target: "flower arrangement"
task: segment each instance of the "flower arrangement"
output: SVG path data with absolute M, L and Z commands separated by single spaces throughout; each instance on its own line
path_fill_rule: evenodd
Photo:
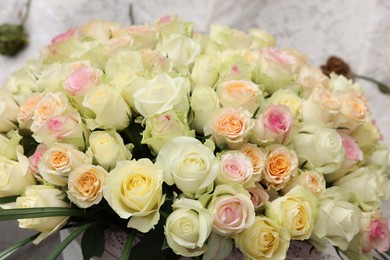
M 261 29 L 253 29 L 247 33 L 219 25 L 212 25 L 209 35 L 192 32 L 193 25 L 172 15 L 159 19 L 154 26 L 132 26 L 124 28 L 112 22 L 94 21 L 80 28 L 73 28 L 55 38 L 41 53 L 39 60 L 32 61 L 12 75 L 0 90 L 0 202 L 2 206 L 0 220 L 18 219 L 19 227 L 38 231 L 36 235 L 1 253 L 3 258 L 32 240 L 35 244 L 60 229 L 73 228 L 69 238 L 61 242 L 48 259 L 54 259 L 75 238 L 83 232 L 82 245 L 84 259 L 102 255 L 104 248 L 104 229 L 110 226 L 120 226 L 129 232 L 120 259 L 145 259 L 146 255 L 163 259 L 177 259 L 181 256 L 208 259 L 223 259 L 232 254 L 243 256 L 247 259 L 284 259 L 292 240 L 307 241 L 321 251 L 329 244 L 353 259 L 369 257 L 374 250 L 384 253 L 389 249 L 389 225 L 381 210 L 381 203 L 387 197 L 388 149 L 380 142 L 381 134 L 370 116 L 369 106 L 360 85 L 336 74 L 326 76 L 317 68 L 309 65 L 304 55 L 292 49 L 276 49 L 274 37 Z

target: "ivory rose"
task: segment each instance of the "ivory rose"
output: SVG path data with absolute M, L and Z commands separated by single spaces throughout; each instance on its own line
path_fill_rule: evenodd
M 69 207 L 69 204 L 64 201 L 65 196 L 64 192 L 49 185 L 33 185 L 26 187 L 24 194 L 16 199 L 16 208 L 28 208 L 51 207 Z M 44 238 L 57 231 L 64 225 L 65 225 L 69 217 L 63 216 L 59 216 L 55 217 L 48 217 L 34 218 L 18 219 L 19 227 L 37 231 L 42 233 L 33 241 L 36 245 Z
M 173 212 L 168 217 L 164 229 L 164 233 L 168 244 L 176 254 L 188 257 L 198 256 L 204 253 L 207 249 L 206 241 L 210 234 L 212 229 L 212 220 L 209 212 L 203 207 L 201 203 L 195 200 L 185 199 L 179 199 L 172 204 Z
M 249 143 L 245 143 L 247 144 L 242 145 L 238 150 L 242 152 L 243 154 L 249 158 L 252 164 L 253 168 L 253 173 L 252 177 L 254 181 L 259 181 L 262 179 L 263 175 L 263 171 L 265 166 L 266 156 L 266 152 L 254 144 Z
M 222 185 L 217 185 L 213 193 L 212 199 L 208 207 L 213 219 L 213 232 L 223 236 L 228 236 L 238 234 L 253 224 L 255 217 L 254 205 L 250 199 L 249 193 L 241 186 L 237 184 L 220 184 Z
M 295 186 L 300 185 L 304 187 L 310 191 L 317 196 L 320 196 L 321 193 L 325 191 L 326 187 L 326 182 L 323 174 L 317 172 L 313 170 L 304 170 L 306 171 L 301 171 L 293 178 L 292 178 L 282 190 L 283 193 L 286 193 L 295 187 Z
M 107 176 L 103 189 L 103 196 L 114 211 L 123 219 L 129 219 L 127 227 L 136 229 L 142 233 L 146 233 L 158 223 L 160 216 L 159 210 L 165 199 L 162 189 L 163 179 L 163 168 L 153 163 L 148 159 L 144 159 L 127 161 L 119 161 L 114 169 Z
M 263 182 L 267 185 L 268 188 L 272 188 L 278 190 L 283 188 L 290 179 L 296 175 L 298 167 L 298 158 L 294 150 L 291 150 L 284 146 L 280 145 L 272 145 L 267 148 L 269 151 L 265 162 Z
M 166 74 L 159 74 L 154 78 L 147 81 L 145 85 L 133 94 L 135 106 L 136 110 L 144 117 L 162 113 L 172 109 L 178 112 L 188 112 L 189 106 L 188 98 L 190 89 L 190 83 L 187 78 L 180 77 L 172 78 Z
M 21 139 L 22 141 L 22 136 L 19 135 L 18 131 L 14 130 L 10 130 L 6 135 L 4 134 L 0 134 L 0 155 L 12 160 L 17 160 L 18 156 L 17 154 L 19 153 L 23 153 L 23 147 L 20 143 Z
M 240 152 L 235 150 L 233 151 L 226 151 L 221 154 L 220 159 L 220 163 L 218 175 L 216 179 L 216 184 L 223 184 L 236 183 L 240 184 L 244 186 L 249 183 L 252 177 L 253 173 L 253 166 L 250 159 Z
M 91 158 L 82 152 L 78 150 L 72 145 L 60 143 L 56 143 L 45 151 L 43 155 L 40 159 L 38 165 L 38 169 L 41 176 L 48 182 L 55 185 L 62 186 L 67 185 L 69 173 L 78 166 L 82 164 L 86 164 L 91 162 Z
M 164 168 L 164 181 L 169 185 L 175 184 L 181 191 L 190 196 L 197 195 L 195 196 L 201 195 L 212 190 L 214 186 L 214 181 L 217 176 L 219 167 L 219 163 L 212 151 L 195 138 L 182 136 L 184 137 L 176 137 L 163 146 L 156 158 L 156 162 Z
M 288 231 L 285 227 L 279 225 L 271 219 L 263 216 L 256 216 L 256 217 L 252 225 L 234 237 L 235 244 L 248 259 L 285 259 L 290 242 L 290 235 Z
M 19 111 L 19 107 L 13 97 L 11 93 L 3 89 L 0 89 L 0 132 L 7 132 L 11 130 L 16 128 L 15 122 L 16 122 Z
M 257 85 L 251 81 L 247 80 L 231 80 L 223 82 L 217 86 L 217 93 L 223 107 L 242 107 L 248 110 L 252 114 L 260 107 L 260 102 L 259 95 L 263 95 L 261 91 Z
M 209 123 L 205 125 L 204 131 L 205 135 L 212 134 L 214 140 L 217 145 L 226 144 L 231 149 L 235 149 L 244 144 L 248 141 L 250 132 L 252 130 L 254 123 L 251 118 L 251 114 L 245 109 L 241 108 L 222 108 L 214 114 Z
M 70 172 L 68 182 L 68 189 L 67 193 L 69 200 L 76 204 L 79 208 L 87 208 L 91 206 L 100 202 L 104 194 L 102 193 L 104 181 L 108 173 L 101 167 L 92 165 L 84 164 L 80 165 Z

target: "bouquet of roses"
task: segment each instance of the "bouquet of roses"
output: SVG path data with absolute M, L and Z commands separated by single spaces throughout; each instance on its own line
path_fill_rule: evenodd
M 84 259 L 102 255 L 104 248 L 104 229 L 116 225 L 128 230 L 128 237 L 122 250 L 121 259 L 153 257 L 164 259 L 175 259 L 181 256 L 208 259 L 223 259 L 232 254 L 251 259 L 284 259 L 292 240 L 307 241 L 322 251 L 329 243 L 353 259 L 368 257 L 374 250 L 385 252 L 389 247 L 389 233 L 387 220 L 381 213 L 381 203 L 387 197 L 388 149 L 379 142 L 381 137 L 377 127 L 371 119 L 368 104 L 360 85 L 333 73 L 329 78 L 317 68 L 309 65 L 304 55 L 292 49 L 276 49 L 274 37 L 261 29 L 253 29 L 247 33 L 219 25 L 212 25 L 209 35 L 192 32 L 192 24 L 172 15 L 159 19 L 154 26 L 132 26 L 124 28 L 112 22 L 94 21 L 80 28 L 73 28 L 55 38 L 41 53 L 39 60 L 32 61 L 12 75 L 0 90 L 0 202 L 2 206 L 0 220 L 18 219 L 20 227 L 39 231 L 36 235 L 1 253 L 3 258 L 30 241 L 37 243 L 59 229 L 72 228 L 71 235 L 55 248 L 50 258 L 54 258 L 75 238 L 83 232 L 82 245 Z

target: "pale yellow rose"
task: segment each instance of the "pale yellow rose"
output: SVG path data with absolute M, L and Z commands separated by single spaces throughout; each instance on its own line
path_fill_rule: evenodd
M 217 81 L 219 77 L 217 69 L 217 58 L 216 56 L 206 55 L 200 55 L 195 58 L 194 65 L 191 71 L 191 78 L 193 82 L 193 87 L 201 86 L 214 87 L 214 86 Z
M 70 172 L 68 182 L 68 189 L 67 193 L 69 200 L 76 204 L 79 208 L 87 208 L 91 206 L 100 202 L 103 196 L 103 186 L 105 178 L 108 174 L 102 167 L 86 164 L 76 167 L 74 170 Z
M 257 146 L 257 145 L 249 143 L 247 143 L 243 145 L 238 149 L 240 151 L 249 158 L 252 164 L 253 168 L 253 172 L 252 179 L 256 181 L 260 181 L 262 179 L 263 175 L 263 171 L 265 167 L 266 156 L 267 156 L 265 151 Z
M 198 196 L 212 190 L 214 186 L 214 181 L 218 173 L 219 162 L 211 150 L 194 137 L 175 137 L 163 147 L 157 156 L 156 162 L 164 168 L 164 181 L 169 185 L 175 184 L 181 191 L 190 196 L 194 195 Z
M 265 162 L 263 182 L 267 185 L 268 188 L 272 188 L 278 190 L 283 188 L 290 179 L 296 175 L 298 168 L 298 158 L 294 150 L 289 149 L 282 145 L 272 145 L 267 148 L 269 152 Z
M 86 153 L 96 161 L 102 167 L 107 170 L 113 169 L 118 161 L 126 160 L 130 160 L 132 156 L 129 149 L 125 145 L 121 136 L 115 131 L 95 131 L 90 134 L 89 140 L 90 145 Z
M 238 184 L 220 184 L 222 185 L 217 185 L 213 193 L 211 202 L 209 203 L 208 208 L 212 216 L 213 222 L 213 232 L 223 236 L 229 236 L 237 234 L 252 226 L 255 216 L 254 206 L 250 198 L 250 193 Z
M 144 49 L 154 49 L 157 43 L 157 37 L 158 37 L 156 28 L 154 26 L 142 25 L 133 25 L 126 28 L 127 32 L 129 33 L 133 40 L 131 45 L 133 49 L 139 50 Z
M 86 94 L 84 98 L 83 105 L 88 108 L 92 111 L 91 115 L 87 115 L 86 122 L 87 126 L 92 130 L 98 128 L 109 129 L 114 128 L 118 130 L 121 130 L 128 126 L 129 122 L 129 118 L 131 117 L 131 112 L 129 107 L 124 100 L 121 94 L 121 90 L 117 87 L 106 85 L 99 85 L 89 90 Z
M 226 48 L 237 49 L 245 49 L 249 48 L 252 42 L 252 36 L 245 33 L 245 32 L 238 30 L 232 29 L 226 26 L 222 25 L 217 25 L 215 24 L 211 26 L 210 31 L 210 38 L 214 41 L 223 46 Z
M 16 122 L 19 111 L 19 107 L 13 97 L 12 94 L 4 89 L 0 89 L 0 132 L 7 132 L 13 129 L 16 129 Z
M 177 112 L 188 112 L 189 106 L 188 98 L 190 89 L 190 83 L 188 79 L 181 77 L 172 78 L 166 74 L 158 74 L 155 78 L 148 80 L 144 86 L 136 91 L 133 95 L 134 99 L 135 107 L 140 114 L 145 117 L 157 114 L 160 114 L 169 110 L 173 109 Z
M 205 86 L 197 86 L 192 92 L 190 99 L 190 106 L 194 113 L 193 126 L 197 133 L 203 133 L 203 130 L 206 124 L 217 110 L 220 108 L 220 104 L 218 95 L 212 88 Z
M 27 187 L 23 195 L 17 198 L 16 203 L 16 208 L 26 208 L 49 207 L 69 207 L 69 204 L 64 201 L 65 197 L 65 193 L 60 190 L 48 185 L 32 185 Z M 57 217 L 46 217 L 36 218 L 18 219 L 19 227 L 37 231 L 42 233 L 34 240 L 34 244 L 38 244 L 41 240 L 55 232 L 65 225 L 69 217 L 63 216 L 59 216 Z
M 292 115 L 295 120 L 300 118 L 302 111 L 302 100 L 298 95 L 298 94 L 291 89 L 280 89 L 273 93 L 272 96 L 267 99 L 269 105 L 284 105 L 288 107 L 289 108 Z
M 174 138 L 180 136 L 184 136 L 195 137 L 195 131 L 190 129 L 187 120 L 187 113 L 177 113 L 173 110 L 170 110 L 161 114 L 157 114 L 146 118 L 145 125 L 145 129 L 142 134 L 142 138 L 141 143 L 148 145 L 155 154 L 158 154 L 162 147 L 168 142 Z
M 276 41 L 274 37 L 269 33 L 267 31 L 260 29 L 250 29 L 249 31 L 249 35 L 253 36 L 252 37 L 251 49 L 257 49 L 267 47 L 273 47 L 276 45 Z
M 168 217 L 164 226 L 164 233 L 170 248 L 178 255 L 189 257 L 198 256 L 204 253 L 207 249 L 206 241 L 211 233 L 212 227 L 212 220 L 209 212 L 203 207 L 201 203 L 195 200 L 187 199 L 179 199 L 172 204 L 173 212 Z
M 91 158 L 71 145 L 67 144 L 59 143 L 55 143 L 52 147 L 48 148 L 40 159 L 38 163 L 38 167 L 39 173 L 46 181 L 54 185 L 63 186 L 67 185 L 69 173 L 78 166 L 82 164 L 86 164 L 91 163 Z
M 319 208 L 318 198 L 312 193 L 301 185 L 296 186 L 285 195 L 276 199 L 271 202 L 266 204 L 266 216 L 275 221 L 280 225 L 285 227 L 290 231 L 291 239 L 298 240 L 304 240 L 309 238 L 314 228 L 314 224 L 319 216 L 318 206 Z
M 35 184 L 36 180 L 31 172 L 28 167 L 29 161 L 24 155 L 18 154 L 18 161 L 14 161 L 0 155 L 0 197 L 4 197 L 18 195 L 22 194 L 26 186 Z
M 22 145 L 19 144 L 23 137 L 19 135 L 18 131 L 14 130 L 10 130 L 6 135 L 4 134 L 0 134 L 0 155 L 12 160 L 17 160 L 18 156 L 17 155 L 18 152 L 22 154 L 23 153 L 23 149 Z
M 235 244 L 248 259 L 285 259 L 290 242 L 290 235 L 288 231 L 285 227 L 279 225 L 271 219 L 263 216 L 257 216 L 255 219 L 253 224 L 248 228 L 234 237 Z
M 252 114 L 259 108 L 260 104 L 260 100 L 259 96 L 263 94 L 262 93 L 258 86 L 251 81 L 247 80 L 232 80 L 223 82 L 217 86 L 217 93 L 223 107 L 241 107 L 245 108 Z
M 39 84 L 42 89 L 48 92 L 58 92 L 63 91 L 63 84 L 68 74 L 67 67 L 60 63 L 56 62 L 55 63 L 47 64 L 43 65 L 42 70 L 38 79 L 37 78 L 37 83 Z
M 123 219 L 130 219 L 127 226 L 136 229 L 141 232 L 146 233 L 158 223 L 160 216 L 159 210 L 165 199 L 165 195 L 162 194 L 163 176 L 163 168 L 154 164 L 148 159 L 139 159 L 141 160 L 123 161 L 118 162 L 115 168 L 108 174 L 103 190 L 103 196 L 114 211 Z
M 162 37 L 166 37 L 172 34 L 180 34 L 185 36 L 190 37 L 192 33 L 192 29 L 193 25 L 192 23 L 183 21 L 182 18 L 176 15 L 168 15 L 162 17 L 156 21 L 155 25 L 157 29 L 160 36 Z

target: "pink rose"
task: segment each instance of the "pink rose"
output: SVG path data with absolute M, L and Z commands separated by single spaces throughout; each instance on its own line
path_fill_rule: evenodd
M 51 40 L 51 44 L 55 44 L 62 43 L 71 38 L 76 34 L 78 28 L 74 27 L 67 30 L 67 31 L 58 35 Z
M 389 248 L 389 233 L 388 220 L 380 211 L 376 211 L 372 213 L 363 213 L 362 228 L 362 235 L 361 240 L 362 238 L 363 253 L 365 254 L 369 253 L 373 249 L 375 249 L 382 253 L 387 251 Z
M 238 151 L 228 151 L 221 155 L 220 164 L 220 169 L 216 180 L 218 184 L 219 183 L 225 183 L 227 184 L 232 182 L 237 183 L 243 185 L 249 182 L 253 174 L 253 166 L 249 158 L 242 153 Z
M 248 189 L 246 190 L 250 193 L 250 197 L 255 209 L 259 209 L 261 207 L 265 204 L 265 202 L 269 200 L 269 195 L 259 183 L 256 183 L 255 187 L 246 188 Z
M 83 94 L 89 89 L 98 83 L 101 74 L 102 74 L 100 70 L 95 69 L 91 67 L 85 66 L 81 66 L 72 71 L 72 72 L 67 78 L 65 81 L 64 86 L 64 90 L 69 94 L 73 96 L 78 96 Z
M 255 125 L 253 131 L 253 135 L 251 141 L 260 145 L 266 143 L 270 142 L 283 144 L 287 143 L 289 135 L 291 131 L 293 124 L 293 118 L 290 109 L 285 105 L 272 105 L 267 108 L 259 115 L 255 121 Z
M 29 160 L 29 167 L 32 172 L 36 174 L 40 173 L 39 172 L 38 167 L 38 163 L 40 159 L 43 155 L 46 150 L 47 150 L 47 146 L 43 144 L 39 144 L 36 149 L 33 155 L 32 155 L 28 158 Z
M 360 161 L 363 160 L 363 153 L 354 138 L 348 135 L 342 135 L 342 142 L 345 152 L 345 158 L 348 160 L 356 161 Z

